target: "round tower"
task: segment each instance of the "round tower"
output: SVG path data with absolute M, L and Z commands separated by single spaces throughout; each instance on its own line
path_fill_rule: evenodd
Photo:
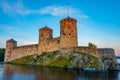
M 39 30 L 39 40 L 38 44 L 39 42 L 38 48 L 38 52 L 42 52 L 40 51 L 45 52 L 47 49 L 47 47 L 49 43 L 48 39 L 49 40 L 53 38 L 53 33 L 52 35 L 53 30 L 46 26 L 40 29 Z
M 60 21 L 60 48 L 62 49 L 63 48 L 76 47 L 78 46 L 77 35 L 77 24 L 75 23 L 77 23 L 76 19 L 68 17 L 63 19 Z
M 40 29 L 39 30 L 39 43 L 50 39 L 52 38 L 52 32 L 53 30 L 46 26 Z
M 7 39 L 6 44 L 5 57 L 4 61 L 7 62 L 10 60 L 11 54 L 13 48 L 17 47 L 17 42 L 15 40 L 11 39 L 9 40 L 8 41 Z

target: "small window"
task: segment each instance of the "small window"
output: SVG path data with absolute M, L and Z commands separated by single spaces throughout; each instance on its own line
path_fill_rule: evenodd
M 63 33 L 61 34 L 65 35 L 67 34 Z
M 58 42 L 59 43 L 60 43 L 59 39 Z

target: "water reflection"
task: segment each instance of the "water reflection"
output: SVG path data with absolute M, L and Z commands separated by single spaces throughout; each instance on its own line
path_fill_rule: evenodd
M 0 67 L 0 72 L 2 68 L 3 69 L 3 73 L 0 73 L 1 76 L 2 74 L 2 78 L 0 80 L 120 80 L 120 72 L 118 71 L 112 71 L 105 73 L 93 73 L 83 72 L 82 70 L 68 69 L 54 68 L 40 67 L 34 66 L 18 65 L 4 64 L 3 67 Z

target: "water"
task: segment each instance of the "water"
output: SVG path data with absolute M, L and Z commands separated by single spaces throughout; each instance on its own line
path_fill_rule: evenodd
M 118 63 L 120 64 L 120 58 L 117 58 Z
M 73 69 L 69 69 L 55 68 L 40 67 L 34 66 L 19 65 L 3 64 L 5 65 L 0 65 L 0 80 L 120 80 L 120 72 L 118 71 L 110 71 L 106 73 L 96 73 L 94 72 L 95 73 L 85 72 L 84 71 L 77 69 L 78 70 Z

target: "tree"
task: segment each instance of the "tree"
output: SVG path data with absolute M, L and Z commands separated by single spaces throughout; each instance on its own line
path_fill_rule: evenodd
M 89 42 L 88 45 L 88 46 L 92 48 L 96 48 L 98 47 L 94 44 Z
M 4 60 L 5 49 L 4 48 L 0 48 L 0 62 L 3 62 Z

